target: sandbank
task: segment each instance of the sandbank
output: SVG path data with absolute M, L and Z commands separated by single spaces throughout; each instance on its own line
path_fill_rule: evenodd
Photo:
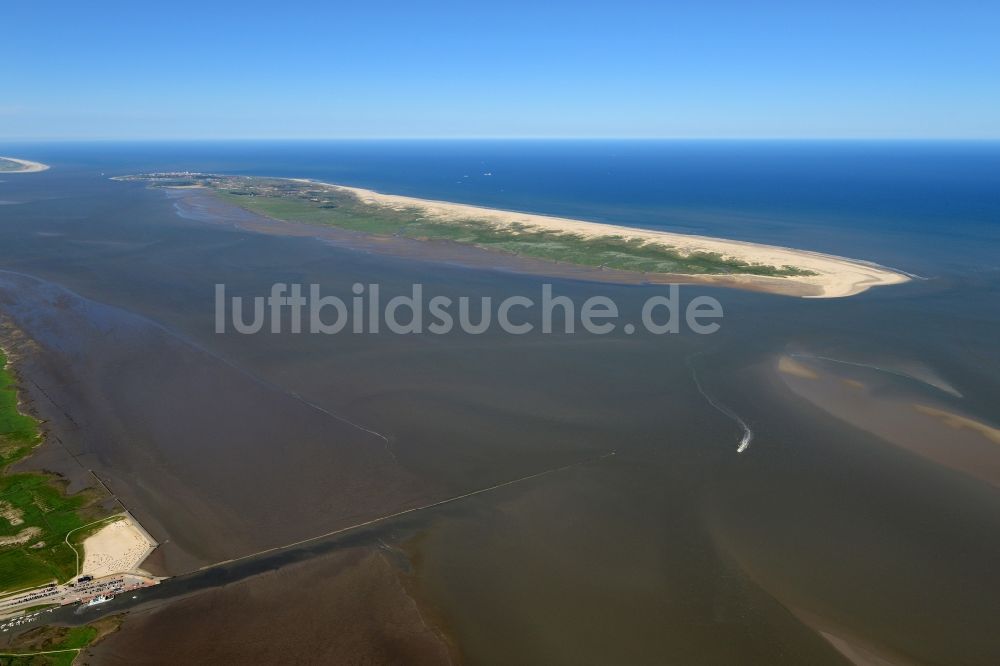
M 12 170 L 0 170 L 0 175 L 37 172 L 48 170 L 50 167 L 46 164 L 12 157 L 0 156 L 0 161 L 8 161 L 20 165 L 21 168 Z
M 576 235 L 586 238 L 615 236 L 668 246 L 684 255 L 703 253 L 719 254 L 724 258 L 777 267 L 791 266 L 815 273 L 811 275 L 776 277 L 734 274 L 724 275 L 698 275 L 699 281 L 714 282 L 730 285 L 744 280 L 764 289 L 771 283 L 780 284 L 796 283 L 804 287 L 802 297 L 809 298 L 845 297 L 863 292 L 873 287 L 903 283 L 911 280 L 908 274 L 872 263 L 818 252 L 749 242 L 637 228 L 580 220 L 380 193 L 372 190 L 303 179 L 292 180 L 351 193 L 364 203 L 394 209 L 418 209 L 422 215 L 447 221 L 475 220 L 514 230 L 523 227 Z

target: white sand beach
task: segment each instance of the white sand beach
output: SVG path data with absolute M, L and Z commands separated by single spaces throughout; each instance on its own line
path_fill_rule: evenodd
M 48 165 L 41 163 L 12 157 L 0 156 L 0 160 L 4 160 L 15 163 L 21 166 L 21 168 L 14 170 L 10 170 L 0 171 L 0 175 L 23 173 L 28 173 L 44 171 L 50 168 Z
M 83 544 L 84 556 L 80 573 L 97 577 L 119 573 L 135 571 L 158 544 L 127 513 L 119 519 L 104 526 L 98 531 L 84 540 Z
M 740 283 L 766 290 L 794 283 L 803 287 L 801 297 L 828 298 L 854 295 L 873 287 L 903 283 L 911 279 L 905 273 L 872 263 L 811 251 L 741 241 L 635 228 L 585 221 L 380 193 L 376 191 L 303 179 L 294 180 L 353 193 L 363 202 L 395 209 L 417 208 L 426 216 L 446 220 L 475 220 L 506 227 L 518 225 L 587 237 L 614 236 L 661 244 L 686 255 L 697 253 L 717 253 L 728 259 L 779 267 L 792 266 L 816 273 L 807 276 L 773 277 L 750 275 L 698 275 L 699 282 Z

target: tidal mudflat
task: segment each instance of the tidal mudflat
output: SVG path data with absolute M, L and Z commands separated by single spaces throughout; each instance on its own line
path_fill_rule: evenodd
M 45 444 L 32 464 L 64 474 L 75 488 L 88 483 L 82 470 L 93 469 L 162 545 L 156 565 L 162 572 L 181 573 L 381 515 L 572 464 L 568 469 L 380 525 L 377 540 L 322 553 L 287 570 L 279 559 L 220 587 L 162 599 L 126 620 L 121 631 L 94 650 L 93 663 L 122 663 L 143 646 L 191 631 L 190 613 L 219 604 L 233 612 L 200 614 L 198 630 L 234 638 L 212 644 L 218 658 L 238 657 L 260 618 L 240 616 L 239 606 L 271 613 L 282 630 L 266 637 L 267 648 L 290 653 L 318 631 L 309 609 L 358 620 L 316 645 L 352 649 L 351 635 L 371 637 L 357 654 L 458 656 L 471 663 L 843 663 L 846 654 L 908 662 L 995 663 L 1000 650 L 988 625 L 997 614 L 998 503 L 993 485 L 948 463 L 949 442 L 927 436 L 933 456 L 899 445 L 878 408 L 861 423 L 838 407 L 858 380 L 888 405 L 909 400 L 946 414 L 913 412 L 945 433 L 973 437 L 961 418 L 996 427 L 997 312 L 997 276 L 988 272 L 917 281 L 840 300 L 804 300 L 690 285 L 691 294 L 712 294 L 726 306 L 726 324 L 716 335 L 320 336 L 281 334 L 215 335 L 212 285 L 223 282 L 236 294 L 261 294 L 274 282 L 321 283 L 346 296 L 353 282 L 380 282 L 386 294 L 405 293 L 414 280 L 439 293 L 502 296 L 535 289 L 544 279 L 569 296 L 608 294 L 627 308 L 662 289 L 446 264 L 435 258 L 376 253 L 304 234 L 260 233 L 248 213 L 215 206 L 208 217 L 162 193 L 98 176 L 51 170 L 45 188 L 3 182 L 2 198 L 23 202 L 0 210 L 0 308 L 39 345 L 20 367 L 32 405 L 58 439 Z M 350 604 L 369 591 L 399 631 L 390 635 Z M 707 401 L 699 386 L 753 429 L 753 443 L 739 454 L 740 426 Z M 848 365 L 804 359 L 804 355 L 901 370 L 919 380 Z M 184 659 L 183 643 L 161 641 L 163 661 Z M 289 601 L 286 585 L 309 579 L 305 602 Z M 803 365 L 798 374 L 781 371 L 783 355 Z M 925 384 L 933 376 L 952 393 Z
M 453 664 L 450 645 L 427 620 L 406 591 L 394 567 L 379 550 L 347 547 L 337 553 L 284 567 L 239 582 L 182 597 L 173 601 L 129 614 L 122 629 L 85 654 L 86 663 L 134 665 L 172 663 L 370 663 Z M 218 641 L 220 631 L 228 638 Z

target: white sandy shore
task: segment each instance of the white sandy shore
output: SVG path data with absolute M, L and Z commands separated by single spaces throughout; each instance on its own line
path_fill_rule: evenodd
M 85 539 L 83 543 L 84 557 L 80 573 L 99 577 L 120 573 L 136 571 L 141 564 L 158 545 L 130 515 L 124 514 L 121 518 L 104 526 L 95 533 Z
M 815 252 L 755 243 L 635 228 L 527 213 L 486 208 L 469 205 L 384 194 L 366 189 L 343 186 L 304 179 L 294 180 L 354 193 L 362 202 L 396 209 L 417 208 L 426 216 L 446 220 L 477 220 L 503 227 L 518 225 L 588 237 L 619 236 L 668 246 L 684 255 L 703 252 L 721 254 L 724 258 L 778 267 L 791 266 L 815 272 L 812 276 L 772 277 L 743 274 L 723 276 L 699 275 L 699 279 L 729 284 L 745 282 L 748 287 L 754 286 L 765 289 L 794 283 L 803 287 L 801 295 L 805 297 L 825 298 L 851 296 L 876 286 L 897 284 L 909 281 L 910 277 L 901 272 L 868 262 Z
M 0 156 L 0 160 L 5 160 L 19 164 L 22 168 L 11 171 L 0 171 L 0 175 L 37 172 L 48 170 L 50 167 L 42 163 L 10 157 Z

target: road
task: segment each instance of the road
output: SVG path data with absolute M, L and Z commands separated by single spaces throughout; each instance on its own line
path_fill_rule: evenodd
M 73 582 L 29 590 L 0 600 L 0 618 L 9 618 L 30 608 L 48 605 L 64 605 L 81 602 L 87 602 L 99 596 L 112 596 L 125 592 L 158 584 L 159 579 L 145 574 L 128 572 L 116 574 L 81 583 Z M 1 630 L 7 625 L 0 625 Z

